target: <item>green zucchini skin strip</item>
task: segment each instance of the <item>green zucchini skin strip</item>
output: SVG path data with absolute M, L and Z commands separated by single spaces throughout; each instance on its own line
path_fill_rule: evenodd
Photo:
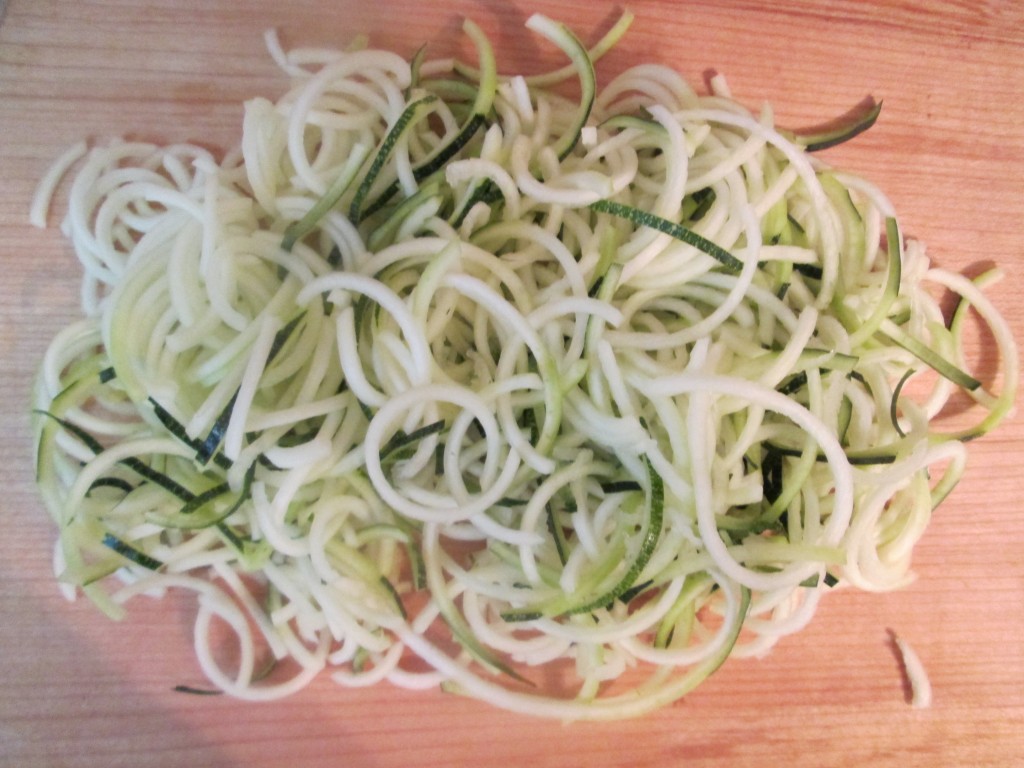
M 1011 376 L 986 416 L 976 425 L 949 435 L 949 438 L 967 442 L 985 436 L 999 425 L 1011 412 L 1017 399 L 1019 382 Z M 961 297 L 950 321 L 950 331 L 956 338 L 963 321 L 963 316 L 970 302 Z M 993 268 L 975 277 L 972 282 L 980 289 L 999 280 L 1002 274 L 1001 270 Z M 1017 363 L 1013 363 L 1015 371 Z
M 487 122 L 484 114 L 472 114 L 454 138 L 434 157 L 413 170 L 413 178 L 417 181 L 422 181 L 445 166 L 447 162 L 457 155 L 472 139 L 475 134 Z M 362 212 L 362 219 L 368 218 L 383 209 L 394 197 L 399 191 L 399 184 L 395 180 Z
M 427 46 L 424 42 L 416 51 L 413 55 L 410 61 L 410 85 L 404 90 L 405 99 L 410 99 L 415 88 L 420 85 L 421 77 L 421 69 L 426 57 Z
M 876 102 L 869 97 L 870 107 L 860 115 L 861 110 L 854 109 L 852 118 L 844 120 L 840 119 L 837 125 L 828 129 L 811 133 L 795 133 L 792 137 L 795 142 L 803 145 L 808 152 L 816 152 L 836 146 L 852 139 L 871 128 L 877 120 L 881 112 L 882 106 L 882 101 Z
M 197 458 L 202 464 L 206 464 L 213 460 L 226 433 L 238 394 L 237 389 L 214 423 L 206 437 L 198 443 Z M 301 311 L 276 333 L 267 357 L 266 366 L 270 365 L 303 319 L 306 311 Z M 220 461 L 226 461 L 230 463 L 230 459 L 225 458 Z M 193 442 L 189 440 L 188 444 L 192 446 Z
M 639 491 L 643 490 L 641 485 L 637 482 L 632 480 L 623 480 L 604 483 L 601 484 L 601 490 L 606 494 Z
M 308 234 L 313 231 L 326 214 L 336 206 L 355 180 L 369 152 L 370 151 L 357 144 L 339 175 L 325 194 L 299 221 L 292 224 L 285 231 L 281 246 L 284 251 L 291 251 L 296 243 Z
M 133 563 L 153 571 L 156 571 L 163 567 L 164 563 L 159 560 L 148 555 L 133 547 L 112 534 L 107 533 L 102 540 L 102 544 Z
M 420 205 L 426 203 L 431 199 L 443 200 L 447 194 L 447 190 L 443 190 L 440 179 L 432 179 L 425 183 L 411 196 L 406 198 L 389 210 L 387 219 L 372 231 L 366 244 L 375 252 L 393 243 L 396 234 L 408 215 Z M 370 206 L 363 215 L 368 216 L 375 212 Z
M 718 653 L 696 668 L 697 673 L 702 680 L 713 674 L 724 664 L 738 640 L 750 608 L 752 594 L 749 588 L 741 585 L 739 603 L 737 611 L 737 617 L 732 630 L 727 641 L 723 646 L 723 650 Z
M 451 631 L 453 636 L 463 648 L 481 663 L 519 682 L 533 685 L 529 681 L 504 662 L 478 639 L 447 593 L 440 563 L 434 562 L 434 558 L 428 556 L 421 550 L 420 559 L 424 566 L 425 583 L 437 603 L 439 613 Z
M 196 457 L 203 463 L 209 463 L 218 450 L 227 430 L 237 398 L 237 390 L 231 397 L 215 421 L 207 435 L 199 444 Z
M 232 503 L 221 511 L 209 510 L 204 515 L 200 513 L 215 501 L 231 493 L 230 485 L 225 482 L 212 487 L 185 504 L 176 513 L 169 515 L 152 513 L 148 516 L 150 520 L 170 528 L 198 530 L 220 525 L 229 518 L 247 501 L 251 498 L 251 486 L 255 475 L 256 463 L 252 463 L 244 474 L 242 487 Z
M 566 565 L 568 558 L 568 545 L 564 531 L 561 524 L 557 519 L 557 515 L 550 501 L 546 506 L 546 521 L 548 530 L 552 537 L 559 560 L 563 567 Z
M 567 158 L 578 143 L 582 129 L 590 116 L 596 96 L 596 76 L 593 63 L 586 48 L 568 27 L 540 15 L 534 15 L 527 21 L 527 27 L 541 34 L 561 49 L 570 59 L 578 74 L 581 91 L 580 103 L 571 126 L 563 136 L 553 145 L 552 150 L 561 161 Z
M 850 450 L 846 452 L 847 459 L 853 466 L 867 466 L 894 463 L 897 457 L 896 450 L 890 446 L 885 446 L 874 449 Z M 802 449 L 770 443 L 771 449 L 782 455 L 792 457 L 800 457 L 803 453 Z M 816 455 L 816 461 L 820 463 L 826 463 L 827 457 L 819 451 Z
M 497 90 L 497 65 L 492 45 L 479 26 L 467 18 L 462 27 L 477 48 L 480 71 L 477 94 L 472 107 L 472 112 L 468 120 L 451 142 L 440 149 L 437 154 L 413 172 L 418 181 L 426 178 L 439 170 L 464 147 L 484 124 L 486 117 L 491 110 Z
M 433 157 L 428 159 L 420 166 L 413 170 L 413 177 L 420 181 L 440 170 L 444 165 L 461 152 L 483 125 L 487 115 L 495 102 L 495 96 L 498 92 L 498 62 L 495 58 L 495 52 L 487 37 L 477 25 L 467 18 L 463 24 L 463 30 L 473 42 L 476 47 L 480 70 L 479 83 L 469 118 L 452 140 L 441 147 Z
M 424 107 L 428 106 L 438 98 L 433 95 L 426 95 L 408 104 L 385 136 L 367 172 L 363 177 L 349 206 L 348 218 L 354 223 L 358 224 L 364 216 L 362 209 L 363 202 L 402 135 L 421 114 Z
M 130 469 L 147 481 L 159 486 L 184 503 L 173 518 L 161 517 L 162 522 L 169 527 L 180 528 L 203 528 L 219 523 L 232 515 L 249 497 L 249 491 L 256 466 L 251 464 L 244 477 L 244 486 L 234 503 L 215 517 L 195 515 L 198 511 L 213 501 L 228 493 L 231 489 L 225 482 L 199 493 L 195 493 L 164 473 L 153 469 L 136 457 L 128 457 L 117 462 Z M 44 411 L 36 411 L 42 415 L 47 416 L 81 441 L 97 456 L 103 452 L 103 446 L 84 430 L 72 423 Z M 105 484 L 131 489 L 130 484 L 116 478 Z
M 180 422 L 151 396 L 147 398 L 157 418 L 167 431 L 195 451 L 197 456 L 201 458 L 206 455 L 207 447 L 204 443 L 188 436 L 185 426 Z M 210 459 L 214 464 L 223 469 L 231 469 L 233 462 L 221 453 L 215 453 Z
M 195 498 L 196 494 L 165 474 L 154 470 L 136 457 L 128 457 L 117 462 L 130 469 L 143 478 L 161 487 L 185 503 L 189 503 Z M 70 421 L 58 417 L 46 411 L 36 409 L 35 413 L 54 420 L 67 431 L 79 440 L 96 455 L 102 454 L 104 448 L 93 436 Z
M 637 225 L 655 229 L 696 248 L 720 262 L 728 271 L 738 273 L 743 268 L 743 263 L 729 252 L 709 240 L 687 228 L 656 215 L 630 206 L 608 200 L 598 200 L 588 207 L 599 213 L 605 213 L 625 219 Z
M 429 177 L 441 169 L 466 146 L 485 123 L 487 115 L 491 110 L 497 90 L 497 66 L 492 46 L 483 31 L 473 22 L 468 19 L 464 23 L 464 31 L 470 36 L 478 50 L 480 72 L 479 83 L 471 114 L 454 137 L 431 157 L 413 169 L 413 177 L 418 182 Z M 383 208 L 400 190 L 397 181 L 388 186 L 365 211 L 363 217 L 368 217 Z
M 90 487 L 89 492 L 95 489 L 105 487 L 114 488 L 128 494 L 136 488 L 132 484 L 122 478 L 109 476 L 98 478 Z
M 891 308 L 898 297 L 902 273 L 902 236 L 896 219 L 889 216 L 886 220 L 888 262 L 886 283 L 881 296 L 870 316 L 854 329 L 850 337 L 851 345 L 857 347 L 877 331 L 888 316 Z
M 105 375 L 111 368 L 101 368 L 102 363 L 95 361 L 89 364 L 84 371 L 80 371 L 48 404 L 48 408 L 34 408 L 31 413 L 35 435 L 35 454 L 34 458 L 35 478 L 37 485 L 43 493 L 44 502 L 55 521 L 59 521 L 61 517 L 59 510 L 62 505 L 49 492 L 52 467 L 48 457 L 55 451 L 56 434 L 61 425 L 62 417 L 72 408 L 91 398 L 96 390 L 111 379 Z
M 884 321 L 881 325 L 880 329 L 875 335 L 885 343 L 896 344 L 912 354 L 935 371 L 961 388 L 971 391 L 981 388 L 981 382 L 968 374 L 949 361 L 942 357 L 926 346 L 922 342 L 906 333 L 890 321 Z
M 503 199 L 500 190 L 490 179 L 485 179 L 478 183 L 472 193 L 458 209 L 454 211 L 450 219 L 452 226 L 459 227 L 473 206 L 480 202 L 491 204 Z
M 592 46 L 586 52 L 592 63 L 596 63 L 608 53 L 618 43 L 628 30 L 635 18 L 634 14 L 627 9 L 622 9 L 619 17 L 609 30 Z M 571 63 L 561 68 L 541 74 L 529 75 L 524 78 L 527 84 L 533 88 L 547 88 L 560 83 L 571 77 L 573 73 L 573 67 Z M 455 71 L 470 80 L 480 80 L 480 71 L 464 63 L 455 61 Z M 508 78 L 501 76 L 503 80 Z
M 590 613 L 608 606 L 620 598 L 636 585 L 636 580 L 648 563 L 656 547 L 662 530 L 664 514 L 664 482 L 649 460 L 645 457 L 650 490 L 646 531 L 633 561 L 625 574 L 612 586 L 597 596 L 575 603 L 567 596 L 555 600 L 548 604 L 502 612 L 502 618 L 508 622 L 530 621 L 546 616 L 561 618 L 578 614 Z
M 590 601 L 567 609 L 563 615 L 589 613 L 608 605 L 619 598 L 634 586 L 636 580 L 648 563 L 655 549 L 662 530 L 664 511 L 664 484 L 662 478 L 654 469 L 649 459 L 645 457 L 650 487 L 650 502 L 647 528 L 638 553 L 627 572 L 617 584 L 606 593 Z
M 380 455 L 382 462 L 393 455 L 419 442 L 425 437 L 443 432 L 446 426 L 446 422 L 442 419 L 427 425 L 407 434 L 400 431 L 393 436 L 381 449 Z
M 907 382 L 916 372 L 914 369 L 908 369 L 894 387 L 889 410 L 890 420 L 894 428 L 901 438 L 906 437 L 906 434 L 901 427 L 899 423 L 898 412 L 899 408 L 898 403 L 903 388 Z
M 214 696 L 223 695 L 224 692 L 218 689 L 212 689 L 198 688 L 182 684 L 174 686 L 171 690 L 177 693 L 187 694 L 201 696 Z

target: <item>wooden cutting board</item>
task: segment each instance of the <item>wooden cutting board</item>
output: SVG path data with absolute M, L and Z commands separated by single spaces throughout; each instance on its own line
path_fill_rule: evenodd
M 57 229 L 62 196 L 45 232 L 26 225 L 34 184 L 60 150 L 81 138 L 138 137 L 166 142 L 192 140 L 222 150 L 239 139 L 242 100 L 278 94 L 285 83 L 263 48 L 262 30 L 276 26 L 288 45 L 341 45 L 365 31 L 374 43 L 409 55 L 425 40 L 437 54 L 461 51 L 460 18 L 468 13 L 492 35 L 504 70 L 535 71 L 558 58 L 523 31 L 522 23 L 535 10 L 569 22 L 585 40 L 595 40 L 616 15 L 615 5 L 592 1 L 390 0 L 208 0 L 11 0 L 0 30 L 0 419 L 0 670 L 0 764 L 7 766 L 518 766 L 762 766 L 1004 766 L 1024 764 L 1024 421 L 1015 416 L 997 433 L 972 445 L 968 476 L 935 518 L 914 556 L 918 581 L 899 594 L 869 595 L 842 589 L 827 597 L 810 627 L 759 660 L 733 660 L 684 702 L 643 719 L 621 723 L 565 725 L 510 715 L 439 692 L 407 693 L 384 687 L 346 691 L 323 679 L 289 700 L 261 706 L 174 693 L 174 684 L 203 684 L 191 650 L 190 608 L 186 602 L 137 601 L 124 622 L 114 625 L 83 603 L 68 604 L 58 596 L 49 562 L 54 532 L 34 492 L 26 411 L 30 379 L 50 336 L 77 314 L 78 267 Z M 1024 5 L 1010 0 L 701 2 L 636 1 L 633 31 L 598 67 L 601 78 L 645 60 L 672 64 L 700 88 L 709 69 L 725 73 L 736 97 L 753 107 L 770 100 L 779 125 L 805 127 L 841 113 L 869 93 L 884 100 L 883 116 L 869 134 L 825 154 L 830 161 L 872 179 L 893 199 L 905 231 L 924 240 L 939 264 L 972 270 L 994 261 L 1006 266 L 1007 278 L 990 293 L 1024 339 Z M 914 644 L 934 682 L 934 707 L 919 711 L 908 706 L 889 628 Z M 994 369 L 992 355 L 978 354 L 982 376 Z

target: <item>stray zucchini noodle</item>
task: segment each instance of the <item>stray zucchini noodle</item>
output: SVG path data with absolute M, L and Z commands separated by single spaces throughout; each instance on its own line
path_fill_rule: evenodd
M 42 225 L 59 177 L 78 163 L 63 228 L 83 266 L 83 318 L 58 333 L 43 360 L 33 395 L 38 486 L 59 531 L 54 567 L 67 594 L 83 593 L 115 619 L 132 596 L 182 589 L 197 594 L 196 649 L 201 669 L 218 689 L 250 700 L 287 696 L 325 672 L 342 685 L 437 686 L 515 711 L 570 720 L 635 716 L 670 703 L 696 687 L 728 658 L 760 654 L 810 620 L 822 595 L 838 582 L 873 591 L 907 585 L 912 552 L 932 513 L 965 471 L 965 443 L 994 429 L 1012 408 L 1019 373 L 1008 325 L 981 291 L 997 274 L 968 279 L 930 265 L 922 245 L 901 235 L 891 203 L 870 183 L 830 168 L 813 153 L 869 128 L 879 105 L 823 135 L 801 135 L 775 127 L 769 106 L 753 114 L 732 99 L 720 78 L 701 96 L 668 67 L 642 63 L 598 88 L 594 64 L 626 31 L 628 13 L 589 51 L 566 26 L 536 15 L 526 25 L 569 58 L 567 67 L 535 77 L 500 75 L 490 42 L 474 23 L 464 23 L 477 61 L 433 60 L 365 48 L 283 50 L 272 32 L 266 42 L 292 86 L 276 103 L 259 97 L 245 104 L 241 144 L 219 160 L 199 146 L 118 142 L 67 151 L 41 185 L 31 218 Z M 963 336 L 969 309 L 988 326 L 1001 358 L 991 386 L 970 375 Z M 942 429 L 938 417 L 960 392 L 974 399 L 975 426 Z M 227 628 L 237 637 L 237 655 L 228 663 L 216 644 Z M 951 323 L 939 311 L 943 290 L 960 300 Z

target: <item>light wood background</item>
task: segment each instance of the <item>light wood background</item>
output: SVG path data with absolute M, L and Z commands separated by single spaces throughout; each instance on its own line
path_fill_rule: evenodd
M 49 561 L 54 532 L 34 493 L 27 422 L 29 380 L 49 338 L 77 313 L 78 267 L 58 231 L 30 229 L 26 215 L 35 182 L 60 150 L 78 139 L 127 135 L 164 141 L 193 140 L 221 150 L 239 139 L 242 100 L 278 94 L 285 83 L 264 51 L 261 32 L 274 25 L 288 44 L 342 44 L 360 32 L 407 55 L 427 40 L 437 53 L 460 50 L 460 15 L 469 14 L 493 35 L 504 70 L 534 71 L 558 58 L 523 33 L 522 22 L 535 9 L 569 22 L 585 40 L 595 40 L 615 15 L 615 6 L 599 1 L 357 0 L 11 0 L 0 29 L 0 620 L 0 766 L 535 766 L 1004 766 L 1024 764 L 1024 479 L 1024 423 L 1019 416 L 973 446 L 968 477 L 937 515 L 915 555 L 916 584 L 897 594 L 869 595 L 842 590 L 826 599 L 812 626 L 759 661 L 732 661 L 686 701 L 645 719 L 615 724 L 566 726 L 502 713 L 437 692 L 407 693 L 384 687 L 349 692 L 323 680 L 289 700 L 264 706 L 173 693 L 175 683 L 203 684 L 191 653 L 188 604 L 138 602 L 125 622 L 114 625 L 83 603 L 65 604 L 54 587 Z M 711 69 L 725 73 L 737 98 L 753 106 L 770 99 L 780 125 L 805 127 L 840 113 L 869 93 L 885 100 L 882 118 L 870 133 L 827 154 L 832 161 L 876 181 L 894 201 L 905 231 L 924 239 L 937 263 L 971 270 L 996 260 L 1008 276 L 991 294 L 1024 339 L 1024 4 L 1008 0 L 701 2 L 635 1 L 635 28 L 599 68 L 602 78 L 642 59 L 674 64 L 695 84 Z M 934 681 L 934 708 L 920 712 L 909 707 L 886 629 L 894 629 L 916 646 Z

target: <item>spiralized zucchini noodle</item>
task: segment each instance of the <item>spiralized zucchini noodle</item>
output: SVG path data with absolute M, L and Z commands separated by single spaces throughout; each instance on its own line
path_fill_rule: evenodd
M 249 700 L 285 697 L 325 673 L 344 686 L 442 687 L 510 710 L 570 720 L 635 716 L 670 703 L 695 688 L 729 657 L 756 656 L 809 622 L 823 594 L 837 584 L 888 591 L 911 581 L 911 555 L 933 512 L 965 471 L 965 443 L 992 430 L 1011 410 L 1019 378 L 1016 351 L 1007 324 L 982 292 L 996 271 L 971 280 L 931 265 L 921 244 L 900 234 L 892 204 L 873 184 L 831 168 L 813 153 L 869 128 L 880 105 L 818 137 L 776 127 L 769 106 L 754 114 L 732 98 L 720 77 L 701 96 L 668 66 L 641 63 L 598 87 L 594 62 L 620 39 L 632 19 L 627 13 L 589 51 L 565 25 L 534 15 L 526 26 L 569 58 L 566 67 L 538 76 L 499 75 L 491 43 L 472 21 L 463 27 L 477 54 L 473 64 L 368 48 L 284 50 L 272 32 L 267 47 L 292 84 L 280 99 L 246 102 L 240 145 L 220 158 L 199 147 L 119 141 L 68 150 L 43 182 L 31 218 L 42 224 L 63 172 L 75 168 L 64 227 L 84 270 L 81 319 L 58 333 L 43 360 L 34 393 L 38 485 L 59 531 L 54 567 L 68 596 L 83 593 L 116 619 L 133 596 L 185 589 L 198 597 L 195 644 L 201 670 L 218 689 Z M 999 370 L 983 383 L 970 374 L 964 334 L 969 315 L 980 317 L 999 351 Z M 943 427 L 939 417 L 968 398 L 974 424 Z M 238 652 L 227 661 L 220 643 L 228 629 Z M 940 309 L 951 292 L 959 304 L 949 322 Z

